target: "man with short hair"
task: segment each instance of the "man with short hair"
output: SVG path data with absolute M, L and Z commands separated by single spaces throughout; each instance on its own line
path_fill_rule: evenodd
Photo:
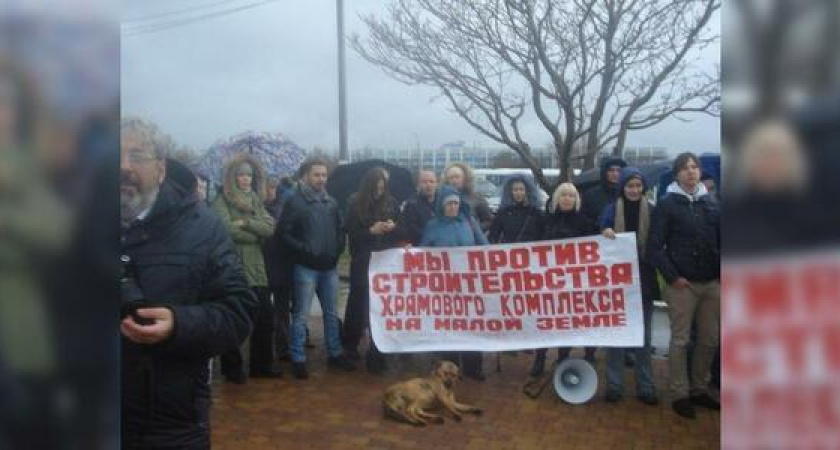
M 300 379 L 308 378 L 305 348 L 306 328 L 312 297 L 317 293 L 323 313 L 324 337 L 329 356 L 328 365 L 347 371 L 355 371 L 355 366 L 343 353 L 339 332 L 339 319 L 337 313 L 338 276 L 336 265 L 345 245 L 345 237 L 336 200 L 327 193 L 328 163 L 321 158 L 309 158 L 302 164 L 300 174 L 302 179 L 299 187 L 284 205 L 279 224 L 281 241 L 292 250 L 291 258 L 294 262 L 294 293 L 291 341 L 289 345 L 293 376 Z
M 418 245 L 422 238 L 423 232 L 428 222 L 435 214 L 434 205 L 437 188 L 437 177 L 433 171 L 424 169 L 419 171 L 417 175 L 417 192 L 403 203 L 401 210 L 402 217 L 399 222 L 399 226 L 402 230 L 402 235 L 406 239 L 413 245 Z
M 720 404 L 708 394 L 711 365 L 719 343 L 720 321 L 720 220 L 718 204 L 710 198 L 705 186 L 701 182 L 700 160 L 693 153 L 682 153 L 674 160 L 673 171 L 676 180 L 668 186 L 666 195 L 660 199 L 654 212 L 647 247 L 648 257 L 664 277 L 667 284 L 663 293 L 667 303 L 671 327 L 671 338 L 669 348 L 669 383 L 673 398 L 672 407 L 681 417 L 695 419 L 694 405 L 719 411 Z M 693 353 L 690 386 L 687 370 L 686 351 L 693 322 L 697 324 L 697 340 Z
M 164 143 L 155 126 L 138 119 L 124 119 L 122 123 L 120 157 L 121 258 L 125 272 L 123 285 L 140 287 L 123 291 L 122 348 L 122 448 L 210 449 L 209 411 L 210 401 L 209 362 L 212 357 L 237 348 L 249 334 L 251 327 L 249 312 L 256 304 L 234 246 L 223 223 L 195 194 L 196 178 L 183 164 L 166 158 Z

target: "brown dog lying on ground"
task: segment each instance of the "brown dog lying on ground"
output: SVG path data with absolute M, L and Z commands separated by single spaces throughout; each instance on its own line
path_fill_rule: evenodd
M 443 409 L 450 412 L 456 421 L 462 420 L 461 413 L 473 413 L 478 415 L 482 414 L 482 409 L 456 402 L 453 391 L 456 381 L 460 379 L 460 371 L 457 365 L 450 361 L 440 361 L 432 372 L 431 376 L 424 378 L 416 378 L 393 385 L 386 390 L 383 399 L 383 409 L 386 416 L 418 426 L 425 426 L 430 421 L 437 423 L 444 423 L 444 418 L 440 415 L 429 413 L 429 409 Z

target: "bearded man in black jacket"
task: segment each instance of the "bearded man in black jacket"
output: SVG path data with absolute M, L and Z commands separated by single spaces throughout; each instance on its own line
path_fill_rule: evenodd
M 210 403 L 209 362 L 212 357 L 237 348 L 250 333 L 251 314 L 256 304 L 233 244 L 221 219 L 197 198 L 195 177 L 186 167 L 175 161 L 166 159 L 166 148 L 156 127 L 138 119 L 123 119 L 120 155 L 121 259 L 130 279 L 140 288 L 143 298 L 133 298 L 132 308 L 125 308 L 120 327 L 122 335 L 122 449 L 210 449 L 209 411 Z

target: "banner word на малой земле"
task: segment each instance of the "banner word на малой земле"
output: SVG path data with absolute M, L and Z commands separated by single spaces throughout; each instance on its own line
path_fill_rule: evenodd
M 596 236 L 563 240 L 472 247 L 392 249 L 372 254 L 369 271 L 370 323 L 372 337 L 383 352 L 401 352 L 453 350 L 501 351 L 529 348 L 571 346 L 641 346 L 643 339 L 643 317 L 636 240 L 634 233 L 622 233 L 614 240 Z

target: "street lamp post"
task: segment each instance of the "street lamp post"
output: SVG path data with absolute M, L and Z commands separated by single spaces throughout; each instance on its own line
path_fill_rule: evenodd
M 336 0 L 337 16 L 337 34 L 338 56 L 338 78 L 339 84 L 338 88 L 339 98 L 339 159 L 340 163 L 345 163 L 349 161 L 347 143 L 347 123 L 346 100 L 346 75 L 345 70 L 344 13 L 343 0 Z

